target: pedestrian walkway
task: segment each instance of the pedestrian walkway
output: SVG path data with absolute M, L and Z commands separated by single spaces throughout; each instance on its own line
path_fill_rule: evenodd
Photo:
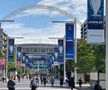
M 93 88 L 91 88 L 89 84 L 83 84 L 82 87 L 80 87 L 77 85 L 76 84 L 76 89 L 79 90 L 93 90 Z
M 39 90 L 69 90 L 71 89 L 65 86 L 61 87 L 60 86 L 58 81 L 56 82 L 54 87 L 51 87 L 51 84 L 49 83 L 45 86 L 41 85 L 36 89 Z M 22 79 L 20 83 L 16 80 L 15 79 L 16 85 L 16 87 L 15 85 L 16 90 L 31 90 L 30 87 L 30 81 L 26 79 Z M 5 82 L 6 83 L 0 82 L 0 90 L 8 90 L 7 87 L 7 83 Z M 78 89 L 74 89 L 72 90 L 76 90 Z
M 40 85 L 39 88 L 36 90 L 70 90 L 70 88 L 69 87 L 65 85 L 62 87 L 60 87 L 58 80 L 56 83 L 55 81 L 54 87 L 51 87 L 51 85 L 49 82 L 46 86 Z M 20 83 L 16 80 L 15 83 L 16 81 L 16 87 L 15 85 L 16 89 L 17 90 L 30 90 L 30 81 L 26 79 L 22 79 Z M 93 90 L 92 87 L 91 89 L 89 84 L 83 84 L 81 88 L 77 85 L 76 84 L 76 88 L 72 90 Z M 0 90 L 8 90 L 7 87 L 7 83 L 0 82 Z

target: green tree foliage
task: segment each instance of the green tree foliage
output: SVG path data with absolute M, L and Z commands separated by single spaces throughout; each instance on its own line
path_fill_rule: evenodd
M 9 64 L 8 65 L 8 71 L 10 72 L 11 71 L 15 71 L 16 70 L 16 66 L 15 63 L 11 63 Z
M 0 51 L 0 57 L 4 57 L 4 52 Z
M 66 71 L 69 72 L 74 71 L 74 69 L 75 65 L 74 60 L 67 60 L 66 63 Z
M 82 40 L 79 40 L 77 50 L 77 68 L 79 72 L 87 73 L 88 72 L 92 71 L 94 69 L 95 61 L 95 57 L 93 47 L 93 45 L 91 45 L 87 44 L 84 40 L 80 39 Z
M 95 70 L 103 70 L 101 71 L 105 72 L 105 45 L 94 45 L 95 59 Z

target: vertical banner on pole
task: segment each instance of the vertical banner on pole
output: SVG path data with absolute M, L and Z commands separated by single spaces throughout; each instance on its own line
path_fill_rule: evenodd
M 74 44 L 74 23 L 66 23 L 66 33 L 65 31 L 66 35 L 65 41 L 66 45 L 66 48 L 65 46 L 66 52 L 66 58 L 67 60 L 71 60 L 75 58 L 74 51 L 75 53 Z
M 17 64 L 21 64 L 22 56 L 21 51 L 21 47 L 17 47 Z
M 63 63 L 64 61 L 64 43 L 63 39 L 59 39 L 58 42 L 58 61 L 59 63 Z
M 5 68 L 5 61 L 6 61 L 4 57 L 0 57 L 0 70 L 4 70 Z
M 54 50 L 54 65 L 58 65 L 58 47 L 55 47 Z
M 88 28 L 87 33 L 87 42 L 90 43 L 95 43 L 93 44 L 102 43 L 104 42 L 104 0 L 88 0 L 88 7 L 87 5 L 88 9 L 87 12 L 88 10 L 87 15 L 87 30 Z
M 8 61 L 9 63 L 13 63 L 14 61 L 14 39 L 12 38 L 8 38 Z
M 22 63 L 26 63 L 26 55 L 23 51 L 22 56 Z

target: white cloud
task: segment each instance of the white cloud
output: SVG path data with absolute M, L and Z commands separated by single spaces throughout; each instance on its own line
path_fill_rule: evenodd
M 49 27 L 42 29 L 44 28 L 40 29 L 28 27 L 26 27 L 22 24 L 20 23 L 16 23 L 14 24 L 5 24 L 5 26 L 3 26 L 4 30 L 6 30 L 7 33 L 8 31 L 8 35 L 12 37 L 24 37 L 24 39 L 19 41 L 23 41 L 21 42 L 26 43 L 22 40 L 24 40 L 29 43 L 34 41 L 36 40 L 37 41 L 41 40 L 41 43 L 46 41 L 45 40 L 45 38 L 49 43 L 51 41 L 52 44 L 53 39 L 52 41 L 50 40 L 48 41 L 48 38 L 51 37 L 64 37 L 65 29 L 65 25 L 63 22 L 62 24 L 60 23 L 51 24 L 53 25 Z M 80 35 L 80 29 L 79 28 L 81 27 L 77 26 L 77 36 L 79 39 Z M 18 44 L 18 39 L 17 42 Z M 55 43 L 54 41 L 53 43 Z
M 57 7 L 62 9 L 72 14 L 72 15 L 79 14 L 77 13 L 81 14 L 85 13 L 87 11 L 86 7 L 87 9 L 87 0 L 42 0 L 37 4 L 42 5 L 49 5 Z M 80 18 L 80 15 L 79 16 Z
M 25 37 L 25 41 L 26 40 L 31 38 L 32 39 L 43 39 L 43 38 L 46 39 L 49 37 L 63 37 L 65 28 L 63 24 L 53 24 L 52 26 L 42 29 L 44 28 L 39 29 L 30 27 L 25 27 L 24 25 L 20 23 L 15 23 L 17 24 L 11 24 L 5 25 L 5 29 L 10 30 L 6 32 L 10 33 L 10 35 L 15 36 L 23 36 Z M 87 0 L 41 0 L 36 4 L 39 5 L 47 5 L 56 7 L 66 11 L 70 13 L 72 16 L 77 18 L 81 20 L 80 21 L 84 22 L 84 21 L 86 18 L 87 4 Z M 52 10 L 37 8 L 37 9 L 35 8 L 33 9 L 29 9 L 22 12 L 21 14 L 17 15 L 17 17 L 19 17 L 32 15 L 36 16 L 34 15 L 48 15 L 49 17 L 53 17 L 61 15 L 61 13 L 53 10 L 51 11 Z M 77 26 L 77 37 L 80 37 L 80 26 Z M 11 31 L 12 33 L 9 32 Z M 46 40 L 42 40 L 44 41 Z
M 55 36 L 53 35 L 58 36 L 63 36 L 64 34 L 64 30 L 63 25 L 58 25 L 60 24 L 54 25 L 56 24 L 53 25 L 49 28 L 50 27 L 46 28 L 39 29 L 28 27 L 23 26 L 25 25 L 18 23 L 14 23 L 16 24 L 5 24 L 3 27 L 5 31 L 6 29 L 6 31 L 9 35 L 10 36 L 15 37 L 22 36 L 23 38 L 23 35 L 25 39 L 31 38 L 32 39 L 38 39 L 42 38 L 40 39 L 44 38 L 45 39 L 46 38 L 47 39 L 51 36 Z
M 72 15 L 73 17 L 80 18 L 83 16 L 83 18 L 86 18 L 87 6 L 87 0 L 42 0 L 38 2 L 37 5 L 47 5 L 56 7 L 62 9 L 60 10 L 64 10 Z M 17 17 L 19 17 L 31 15 L 47 15 L 52 17 L 61 15 L 61 13 L 57 11 L 45 9 L 46 8 L 35 8 L 33 9 L 34 8 L 26 10 L 20 15 L 17 15 Z

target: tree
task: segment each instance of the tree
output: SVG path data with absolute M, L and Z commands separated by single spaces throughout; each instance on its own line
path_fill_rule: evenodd
M 4 57 L 4 52 L 2 51 L 0 51 L 0 57 Z
M 87 73 L 88 72 L 92 71 L 94 68 L 95 61 L 95 57 L 93 47 L 93 45 L 90 45 L 86 43 L 82 38 L 80 41 L 79 39 L 77 50 L 77 68 L 79 72 Z
M 95 70 L 100 70 L 104 72 L 105 72 L 105 45 L 94 45 L 94 49 L 95 59 Z
M 15 63 L 11 63 L 9 64 L 8 65 L 8 71 L 10 72 L 11 71 L 15 71 L 16 70 L 16 66 Z

